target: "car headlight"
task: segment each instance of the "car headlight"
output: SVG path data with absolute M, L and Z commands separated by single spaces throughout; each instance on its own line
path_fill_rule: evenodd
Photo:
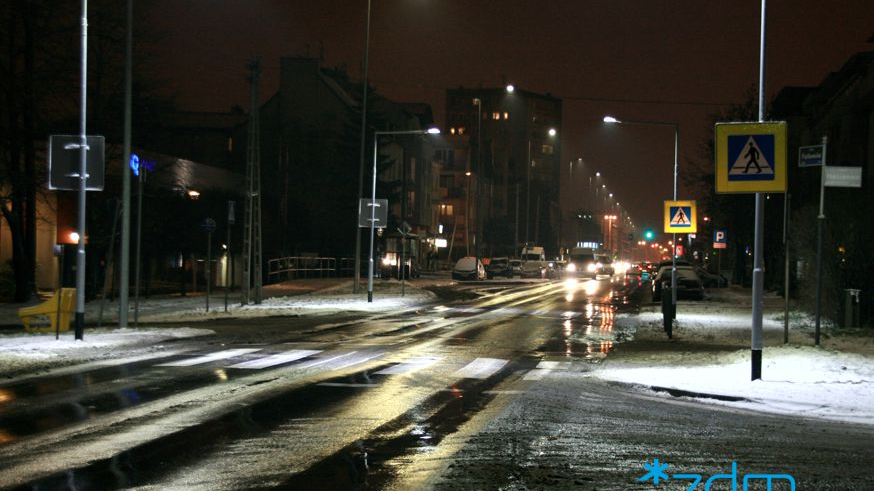
M 598 266 L 596 263 L 589 263 L 587 266 L 587 271 L 590 272 L 594 272 L 597 270 Z
M 573 263 L 569 263 L 566 267 L 566 271 L 571 273 L 576 272 L 577 268 L 575 264 Z

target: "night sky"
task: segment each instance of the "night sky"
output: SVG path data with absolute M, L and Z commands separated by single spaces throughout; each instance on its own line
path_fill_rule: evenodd
M 605 175 L 604 181 L 639 226 L 661 226 L 661 201 L 671 197 L 673 134 L 669 127 L 606 126 L 600 121 L 608 113 L 622 119 L 680 123 L 680 174 L 689 159 L 702 160 L 702 143 L 712 132 L 707 116 L 741 101 L 758 80 L 760 0 L 373 0 L 370 54 L 370 81 L 380 93 L 396 101 L 431 103 L 438 124 L 443 125 L 445 89 L 455 87 L 499 87 L 508 82 L 525 89 L 563 98 L 562 165 L 562 202 L 564 210 L 585 206 L 584 192 L 568 193 L 573 188 L 587 188 L 586 174 L 596 169 Z M 361 77 L 367 0 L 148 0 L 136 2 L 136 15 L 158 43 L 150 67 L 174 88 L 181 110 L 226 111 L 234 104 L 248 109 L 247 61 L 260 56 L 264 68 L 261 97 L 264 101 L 276 91 L 280 56 L 323 55 L 325 66 L 346 65 L 352 77 Z M 874 0 L 769 0 L 768 5 L 767 92 L 769 99 L 784 86 L 815 86 L 856 52 L 874 49 Z M 569 179 L 569 162 L 582 158 L 585 168 L 574 167 L 574 180 Z

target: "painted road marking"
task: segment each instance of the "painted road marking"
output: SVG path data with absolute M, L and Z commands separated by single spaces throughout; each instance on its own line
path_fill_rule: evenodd
M 528 372 L 523 378 L 523 380 L 541 380 L 547 375 L 557 370 L 569 370 L 571 363 L 569 362 L 545 361 L 541 361 L 536 368 Z
M 392 375 L 403 374 L 429 367 L 438 362 L 442 358 L 438 357 L 423 356 L 421 357 L 417 357 L 379 371 L 375 372 L 376 375 Z
M 261 369 L 277 365 L 291 362 L 320 353 L 322 350 L 291 350 L 272 355 L 262 358 L 243 362 L 232 365 L 228 368 L 251 369 Z
M 260 351 L 260 347 L 255 349 L 237 349 L 225 350 L 202 356 L 174 362 L 163 363 L 155 366 L 164 367 L 184 367 L 207 363 L 231 358 L 245 354 Z
M 505 366 L 509 362 L 508 360 L 489 358 L 478 358 L 456 372 L 452 375 L 461 378 L 468 378 L 483 379 L 487 378 L 495 373 Z

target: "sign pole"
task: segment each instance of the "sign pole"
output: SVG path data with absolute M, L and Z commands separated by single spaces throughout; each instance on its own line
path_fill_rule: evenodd
M 210 303 L 211 283 L 211 243 L 212 233 L 211 231 L 207 233 L 207 255 L 205 275 L 206 285 L 206 312 L 209 312 Z
M 752 302 L 751 369 L 751 380 L 761 380 L 763 340 L 762 324 L 763 318 L 763 282 L 764 278 L 763 259 L 764 209 L 764 196 L 762 192 L 756 192 L 755 197 L 754 258 Z M 765 61 L 767 0 L 761 0 L 759 72 L 758 122 L 764 122 L 765 99 Z
M 79 238 L 77 246 L 76 297 L 76 306 L 74 326 L 74 335 L 76 340 L 83 340 L 84 333 L 85 291 L 85 276 L 86 258 L 85 251 L 86 229 L 86 197 L 87 175 L 87 134 L 86 130 L 87 118 L 87 46 L 88 19 L 87 14 L 88 0 L 82 0 L 81 35 L 81 68 L 80 109 L 80 155 L 78 201 L 78 228 Z
M 789 300 L 790 280 L 789 233 L 791 194 L 787 191 L 784 196 L 784 232 L 783 236 L 784 248 L 784 344 L 788 344 L 789 340 Z
M 826 159 L 827 141 L 827 137 L 824 136 L 822 140 L 822 160 L 821 171 L 820 194 L 819 213 L 817 219 L 817 244 L 816 267 L 816 283 L 815 306 L 815 346 L 820 346 L 821 336 L 821 301 L 822 279 L 822 253 L 823 231 L 825 219 L 824 208 L 825 180 L 827 157 Z

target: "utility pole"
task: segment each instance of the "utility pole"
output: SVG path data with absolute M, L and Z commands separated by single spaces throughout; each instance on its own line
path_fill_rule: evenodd
M 246 306 L 251 300 L 260 305 L 262 298 L 262 273 L 261 268 L 262 254 L 260 175 L 260 135 L 258 90 L 260 75 L 260 61 L 256 59 L 249 65 L 250 75 L 250 113 L 248 133 L 247 164 L 246 180 L 247 188 L 245 200 L 244 223 L 243 270 L 243 289 L 242 304 Z
M 132 66 L 133 0 L 127 0 L 127 31 L 125 71 L 124 122 L 122 176 L 122 219 L 120 265 L 119 304 L 118 326 L 125 329 L 128 325 L 129 303 L 130 222 L 131 178 L 131 169 L 128 168 L 131 158 Z

